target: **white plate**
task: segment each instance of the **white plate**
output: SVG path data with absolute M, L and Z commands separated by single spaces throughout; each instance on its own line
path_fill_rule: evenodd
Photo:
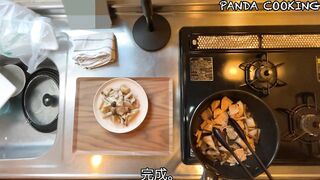
M 148 108 L 148 99 L 146 94 L 143 88 L 135 81 L 131 79 L 125 78 L 114 78 L 104 83 L 98 90 L 95 95 L 93 102 L 93 111 L 96 119 L 101 126 L 107 130 L 111 132 L 118 133 L 124 133 L 129 132 L 137 128 L 144 120 L 147 114 Z M 99 107 L 101 103 L 102 99 L 100 94 L 104 89 L 109 88 L 114 88 L 118 89 L 121 85 L 125 85 L 130 89 L 133 94 L 133 95 L 138 101 L 140 105 L 139 109 L 139 113 L 137 114 L 133 120 L 131 120 L 127 127 L 121 124 L 116 124 L 111 121 L 111 116 L 110 118 L 102 119 L 103 113 L 100 112 Z

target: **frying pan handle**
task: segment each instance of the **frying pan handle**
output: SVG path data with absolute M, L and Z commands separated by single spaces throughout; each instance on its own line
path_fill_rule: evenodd
M 205 167 L 202 175 L 201 178 L 201 180 L 218 180 L 218 176 L 214 173 L 208 170 L 207 171 Z

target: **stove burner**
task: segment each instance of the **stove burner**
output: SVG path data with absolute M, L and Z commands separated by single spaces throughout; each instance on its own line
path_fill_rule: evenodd
M 304 131 L 313 136 L 319 136 L 320 132 L 320 116 L 318 115 L 310 114 L 306 114 L 308 115 L 303 115 L 301 121 L 301 127 Z
M 285 112 L 288 116 L 288 132 L 282 136 L 282 141 L 288 141 L 292 142 L 298 140 L 304 143 L 310 144 L 311 143 L 316 142 L 320 140 L 320 113 L 317 108 L 316 105 L 315 97 L 314 93 L 302 93 L 296 96 L 297 99 L 301 99 L 303 103 L 290 110 L 281 108 L 276 109 L 283 112 Z M 312 102 L 309 101 L 312 100 Z
M 278 79 L 277 74 L 277 67 L 278 67 L 284 64 L 283 63 L 275 65 L 269 61 L 267 59 L 266 55 L 261 55 L 263 56 L 259 57 L 251 62 L 247 63 L 243 63 L 239 66 L 245 73 L 245 83 L 247 83 L 241 86 L 247 85 L 252 89 L 258 92 L 260 92 L 264 95 L 268 95 L 270 93 L 270 89 L 277 86 L 278 87 L 286 85 L 286 83 Z

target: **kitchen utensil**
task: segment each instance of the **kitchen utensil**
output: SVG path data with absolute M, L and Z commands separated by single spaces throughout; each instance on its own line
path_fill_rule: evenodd
M 97 91 L 94 98 L 93 103 L 93 111 L 97 121 L 102 127 L 111 132 L 118 133 L 126 133 L 131 131 L 137 128 L 144 120 L 147 114 L 148 110 L 148 99 L 146 93 L 141 85 L 140 85 L 135 81 L 131 79 L 127 78 L 116 78 L 109 80 L 102 85 Z M 140 106 L 139 109 L 139 113 L 135 116 L 133 120 L 131 120 L 127 127 L 122 124 L 117 124 L 113 122 L 112 123 L 111 117 L 107 118 L 103 118 L 103 113 L 100 112 L 99 108 L 102 101 L 101 94 L 101 92 L 107 89 L 111 88 L 115 89 L 119 89 L 121 85 L 126 85 L 131 91 L 133 95 L 138 101 Z
M 223 145 L 222 146 L 226 148 L 236 160 L 238 162 L 240 166 L 243 170 L 248 176 L 249 179 L 253 180 L 254 178 L 248 170 L 243 163 L 234 152 L 232 149 L 224 139 L 221 134 L 219 130 L 217 128 L 213 128 L 212 131 L 214 135 L 214 136 L 217 140 L 219 142 Z
M 202 121 L 200 115 L 202 111 L 206 108 L 210 106 L 211 102 L 214 100 L 220 99 L 225 96 L 229 97 L 234 102 L 239 100 L 246 104 L 248 108 L 248 110 L 252 115 L 255 120 L 257 125 L 261 130 L 260 138 L 258 143 L 256 146 L 256 153 L 261 159 L 265 166 L 268 167 L 271 163 L 275 156 L 278 149 L 279 141 L 279 134 L 278 125 L 271 110 L 261 99 L 250 93 L 244 91 L 238 90 L 225 90 L 214 93 L 203 100 L 197 107 L 193 112 L 189 126 L 189 135 L 190 145 L 195 155 L 199 160 L 204 167 L 204 171 L 214 172 L 223 178 L 230 179 L 244 179 L 248 177 L 241 167 L 237 166 L 221 165 L 220 162 L 211 159 L 205 155 L 203 155 L 201 150 L 196 147 L 196 140 L 194 135 L 199 128 Z M 248 156 L 246 161 L 242 162 L 248 167 L 248 169 L 254 178 L 264 171 L 257 167 L 253 156 Z
M 127 133 L 123 133 L 119 134 L 110 132 L 103 128 L 97 121 L 93 112 L 92 103 L 97 89 L 107 81 L 113 78 L 82 77 L 77 79 L 76 88 L 76 93 L 74 119 L 74 131 L 73 152 L 90 153 L 99 153 L 111 155 L 141 155 L 146 156 L 163 155 L 167 155 L 172 152 L 173 124 L 172 116 L 173 98 L 173 88 L 172 79 L 165 77 L 159 77 L 147 78 L 143 77 L 131 78 L 140 84 L 148 95 L 149 104 L 148 113 L 142 124 L 136 129 Z
M 59 81 L 58 72 L 51 69 L 44 68 L 37 71 L 31 75 L 28 81 L 27 85 L 23 94 L 23 107 L 24 113 L 28 120 L 31 125 L 37 130 L 41 132 L 48 133 L 56 130 L 57 126 L 57 122 L 59 111 Z
M 270 180 L 272 180 L 273 179 L 270 172 L 267 169 L 259 157 L 255 152 L 249 143 L 243 131 L 239 125 L 234 119 L 230 118 L 229 117 L 229 121 L 231 125 L 232 125 L 239 136 L 244 142 L 249 149 L 253 155 L 255 159 L 259 164 L 260 166 L 264 171 Z
M 16 88 L 15 92 L 12 95 L 12 97 L 16 96 L 19 94 L 20 94 L 24 87 L 26 82 L 26 77 L 24 71 L 18 66 L 13 64 L 9 64 L 4 66 L 0 69 L 0 73 L 6 77 Z
M 3 109 L 2 108 L 6 103 L 12 96 L 15 92 L 16 91 L 16 87 L 4 76 L 0 73 L 0 92 L 1 96 L 0 101 L 0 111 L 2 112 L 6 111 Z
M 132 31 L 133 37 L 138 46 L 147 51 L 154 51 L 158 50 L 162 48 L 167 44 L 170 39 L 171 34 L 171 30 L 169 22 L 162 16 L 154 13 L 151 0 L 141 0 L 142 11 L 143 11 L 144 16 L 141 16 L 135 23 Z

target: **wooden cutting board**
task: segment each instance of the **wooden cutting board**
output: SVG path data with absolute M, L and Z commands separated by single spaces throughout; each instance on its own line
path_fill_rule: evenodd
M 144 89 L 148 97 L 149 105 L 147 117 L 138 128 L 128 133 L 122 134 L 118 134 L 112 133 L 103 128 L 96 120 L 93 111 L 93 99 L 96 92 L 102 84 L 111 79 L 111 78 L 87 78 L 78 78 L 77 80 L 74 123 L 74 135 L 73 150 L 74 152 L 97 153 L 117 155 L 166 155 L 170 153 L 172 149 L 172 137 L 173 125 L 172 118 L 173 96 L 172 90 L 173 90 L 172 80 L 166 77 L 160 78 L 131 78 L 138 82 Z

